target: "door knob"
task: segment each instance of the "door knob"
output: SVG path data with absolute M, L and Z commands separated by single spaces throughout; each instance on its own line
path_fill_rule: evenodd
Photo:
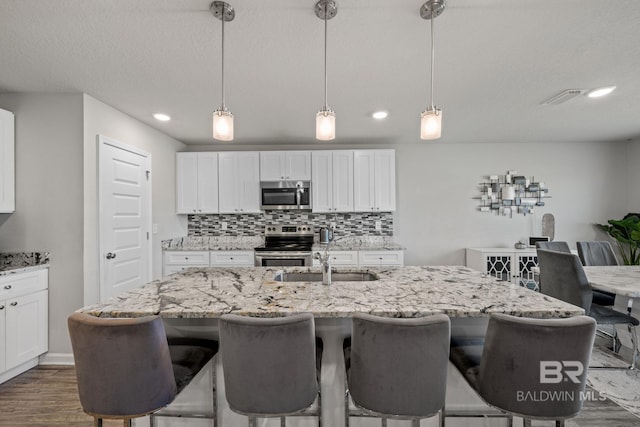
M 116 254 L 112 252 L 108 252 L 106 255 L 106 259 L 112 259 L 116 258 Z

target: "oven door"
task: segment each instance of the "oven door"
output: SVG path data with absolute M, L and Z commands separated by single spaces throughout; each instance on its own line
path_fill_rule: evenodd
M 284 251 L 280 252 L 255 252 L 255 266 L 269 267 L 286 266 L 312 266 L 312 252 L 291 252 Z

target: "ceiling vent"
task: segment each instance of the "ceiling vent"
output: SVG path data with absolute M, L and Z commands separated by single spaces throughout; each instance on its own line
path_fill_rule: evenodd
M 543 101 L 542 105 L 557 105 L 568 101 L 573 98 L 583 94 L 587 92 L 587 89 L 568 89 L 563 91 L 544 101 Z

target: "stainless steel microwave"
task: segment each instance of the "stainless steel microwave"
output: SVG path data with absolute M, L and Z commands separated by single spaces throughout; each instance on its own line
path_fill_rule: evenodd
M 260 183 L 261 187 L 261 210 L 311 210 L 311 187 L 309 181 L 264 181 Z

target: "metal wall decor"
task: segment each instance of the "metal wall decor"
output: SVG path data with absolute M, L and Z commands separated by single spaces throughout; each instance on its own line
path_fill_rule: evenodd
M 484 182 L 480 183 L 479 189 L 482 195 L 474 198 L 480 200 L 479 212 L 491 212 L 497 215 L 513 217 L 513 214 L 521 214 L 525 216 L 534 212 L 534 208 L 545 206 L 544 199 L 551 198 L 548 194 L 549 190 L 543 181 L 535 181 L 533 177 L 528 178 L 520 174 L 516 171 L 510 170 L 504 175 L 496 175 L 486 176 Z

